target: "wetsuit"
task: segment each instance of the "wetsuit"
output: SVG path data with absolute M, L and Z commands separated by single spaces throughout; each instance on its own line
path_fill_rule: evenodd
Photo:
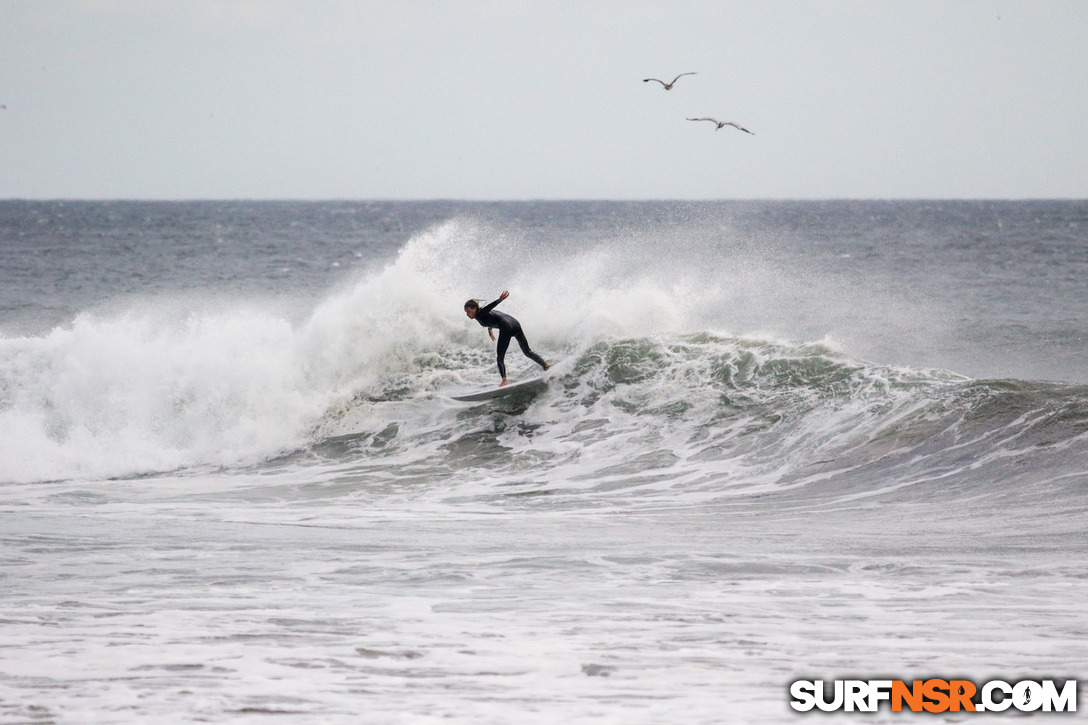
M 499 330 L 499 335 L 497 343 L 497 361 L 499 373 L 502 378 L 506 378 L 506 372 L 504 360 L 511 338 L 517 339 L 523 353 L 529 358 L 543 367 L 547 368 L 545 361 L 531 350 L 519 322 L 514 317 L 494 310 L 502 299 L 498 299 L 483 307 L 478 309 L 475 317 L 476 321 L 486 328 Z

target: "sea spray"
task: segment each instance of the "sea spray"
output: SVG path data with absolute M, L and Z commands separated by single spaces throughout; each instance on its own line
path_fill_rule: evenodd
M 320 414 L 324 402 L 302 382 L 290 327 L 283 319 L 256 312 L 233 310 L 216 313 L 194 313 L 179 321 L 153 311 L 133 311 L 110 319 L 81 314 L 71 325 L 39 338 L 19 338 L 0 341 L 0 377 L 3 381 L 3 401 L 0 414 L 0 481 L 121 476 L 199 464 L 230 465 L 265 456 L 287 445 L 298 444 L 297 421 Z
M 0 338 L 0 482 L 127 476 L 201 465 L 229 466 L 255 462 L 306 445 L 321 418 L 412 366 L 417 357 L 429 358 L 448 348 L 449 340 L 467 341 L 470 328 L 459 309 L 466 288 L 479 287 L 484 274 L 478 248 L 482 242 L 470 223 L 453 221 L 435 227 L 408 241 L 391 264 L 362 272 L 330 292 L 299 322 L 276 308 L 233 298 L 200 301 L 173 296 L 124 304 L 118 300 L 102 311 L 81 313 L 70 323 L 41 336 Z

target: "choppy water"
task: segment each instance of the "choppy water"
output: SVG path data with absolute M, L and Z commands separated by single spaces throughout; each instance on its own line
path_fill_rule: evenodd
M 798 678 L 969 676 L 977 681 L 1082 675 L 1088 581 L 1088 202 L 552 203 L 0 203 L 0 292 L 0 722 L 262 721 L 283 714 L 305 722 L 792 721 L 787 685 Z M 493 299 L 503 288 L 537 351 L 553 362 L 546 390 L 482 404 L 455 403 L 449 396 L 498 382 L 486 333 L 460 311 L 466 297 Z M 515 347 L 506 359 L 514 380 L 537 374 Z

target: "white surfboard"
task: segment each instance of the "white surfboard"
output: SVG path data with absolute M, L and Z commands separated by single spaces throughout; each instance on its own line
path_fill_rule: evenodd
M 458 396 L 453 396 L 453 400 L 465 402 L 473 402 L 506 396 L 521 392 L 536 392 L 545 388 L 547 384 L 545 380 L 538 378 L 518 382 L 474 393 Z

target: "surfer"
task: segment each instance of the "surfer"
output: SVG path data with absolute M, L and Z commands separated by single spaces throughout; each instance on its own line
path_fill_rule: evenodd
M 499 387 L 507 385 L 506 370 L 504 360 L 511 338 L 516 339 L 525 355 L 546 370 L 551 366 L 531 350 L 520 324 L 514 317 L 494 310 L 497 305 L 509 296 L 509 292 L 504 290 L 498 299 L 481 308 L 477 300 L 469 299 L 463 307 L 468 318 L 476 320 L 482 326 L 486 327 L 491 340 L 495 341 L 494 328 L 499 330 L 497 349 L 497 366 L 502 379 Z

